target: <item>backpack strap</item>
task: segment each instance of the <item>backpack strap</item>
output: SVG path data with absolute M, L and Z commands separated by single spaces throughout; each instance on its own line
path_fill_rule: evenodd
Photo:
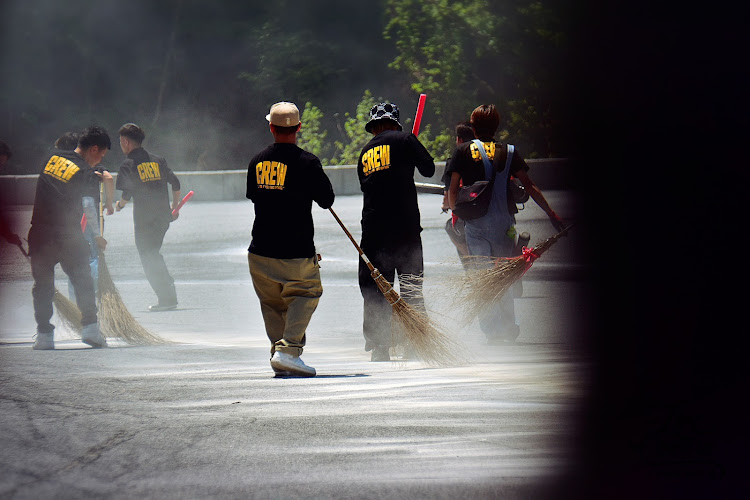
M 493 183 L 495 175 L 495 171 L 486 153 L 483 143 L 478 139 L 473 139 L 472 141 L 478 149 L 482 157 L 485 168 L 485 178 Z

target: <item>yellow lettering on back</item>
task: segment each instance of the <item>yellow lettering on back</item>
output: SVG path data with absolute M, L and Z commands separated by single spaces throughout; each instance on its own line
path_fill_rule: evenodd
M 484 148 L 489 160 L 494 160 L 495 153 L 496 149 L 496 144 L 493 142 L 487 142 L 482 144 L 484 144 Z M 481 161 L 482 157 L 477 146 L 473 143 L 471 143 L 470 148 L 472 159 L 475 161 Z
M 258 188 L 262 189 L 277 190 L 283 190 L 287 171 L 287 165 L 277 161 L 264 161 L 256 164 L 256 180 Z
M 81 169 L 72 161 L 62 157 L 55 155 L 50 158 L 44 169 L 43 173 L 56 179 L 67 183 L 74 174 L 78 172 Z
M 271 166 L 269 172 L 268 184 L 271 185 L 276 185 L 276 176 L 279 163 L 280 162 L 274 161 L 272 163 L 271 161 Z
M 374 148 L 373 149 L 373 167 L 379 167 L 381 164 L 380 160 L 381 156 L 381 152 L 382 146 L 378 146 Z
M 378 171 L 385 170 L 390 168 L 390 145 L 378 145 L 380 146 L 375 146 L 364 153 L 362 157 L 363 173 L 366 176 Z
M 271 162 L 269 161 L 264 161 L 263 164 L 262 183 L 265 185 L 269 184 L 268 183 L 268 179 L 270 170 Z
M 278 167 L 277 180 L 277 184 L 283 188 L 285 183 L 285 178 L 287 170 L 287 165 L 280 163 L 279 162 Z
M 145 162 L 140 164 L 136 167 L 140 178 L 142 182 L 157 181 L 161 179 L 159 165 L 157 162 Z

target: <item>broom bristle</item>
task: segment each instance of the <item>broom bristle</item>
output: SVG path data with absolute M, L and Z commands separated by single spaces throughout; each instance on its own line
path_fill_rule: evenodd
M 481 316 L 488 305 L 500 299 L 511 287 L 515 282 L 523 276 L 527 268 L 527 263 L 522 256 L 509 259 L 503 259 L 494 267 L 490 269 L 477 269 L 468 272 L 458 281 L 462 281 L 463 294 L 458 294 L 455 299 L 460 302 L 460 308 L 463 312 L 463 316 L 467 321 Z
M 103 334 L 108 337 L 119 338 L 132 345 L 160 345 L 173 343 L 152 333 L 139 324 L 127 309 L 112 279 L 107 267 L 103 252 L 99 250 L 99 288 L 101 295 L 99 314 L 100 327 Z
M 79 336 L 81 331 L 81 320 L 82 316 L 80 311 L 75 303 L 62 294 L 59 290 L 55 289 L 53 299 L 53 303 L 59 319 L 62 324 L 66 329 Z
M 393 316 L 395 323 L 394 339 L 395 343 L 404 341 L 411 347 L 418 358 L 428 365 L 439 366 L 451 366 L 463 363 L 463 347 L 450 337 L 431 321 L 427 314 L 417 310 L 408 303 L 397 293 L 386 279 L 375 269 L 371 274 L 380 290 L 392 307 Z
M 399 331 L 418 358 L 428 365 L 439 366 L 454 366 L 464 362 L 464 348 L 432 322 L 427 315 L 416 310 L 405 301 L 401 300 L 392 305 L 395 320 Z
M 465 320 L 469 320 L 481 316 L 488 306 L 500 299 L 527 271 L 531 264 L 524 256 L 500 259 L 490 268 L 493 258 L 481 256 L 466 257 L 470 267 L 475 269 L 464 274 L 460 281 L 464 292 L 460 298 Z M 547 251 L 550 247 L 566 234 L 572 226 L 568 226 L 562 231 L 546 239 L 531 249 L 531 253 L 537 258 Z M 459 300 L 458 295 L 455 300 Z
M 127 309 L 118 293 L 116 291 L 108 291 L 102 294 L 100 312 L 99 316 L 102 333 L 108 337 L 116 337 L 121 339 L 131 345 L 157 345 L 170 344 L 171 342 L 160 337 L 152 333 L 139 324 Z

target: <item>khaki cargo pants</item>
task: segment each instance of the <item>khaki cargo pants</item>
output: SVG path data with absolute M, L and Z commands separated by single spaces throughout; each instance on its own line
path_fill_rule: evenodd
M 306 342 L 306 329 L 318 303 L 323 290 L 320 277 L 319 266 L 316 258 L 281 259 L 270 258 L 248 253 L 248 265 L 254 288 L 259 300 L 267 334 L 272 345 L 271 356 L 277 350 L 295 356 L 300 355 Z

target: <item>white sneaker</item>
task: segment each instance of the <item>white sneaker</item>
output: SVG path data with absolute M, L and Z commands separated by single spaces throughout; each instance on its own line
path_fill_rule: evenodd
M 54 332 L 47 333 L 43 333 L 37 332 L 36 337 L 33 347 L 34 350 L 52 350 L 55 348 L 54 343 Z
M 100 331 L 97 323 L 84 326 L 81 333 L 83 342 L 95 348 L 107 347 L 107 343 L 106 338 L 102 335 Z
M 286 353 L 276 350 L 270 362 L 275 372 L 279 373 L 279 372 L 284 371 L 289 372 L 291 376 L 312 377 L 316 375 L 316 370 L 303 362 L 300 357 L 296 357 Z
M 286 370 L 281 369 L 277 368 L 272 365 L 272 368 L 275 373 L 276 377 L 291 377 L 295 375 Z

